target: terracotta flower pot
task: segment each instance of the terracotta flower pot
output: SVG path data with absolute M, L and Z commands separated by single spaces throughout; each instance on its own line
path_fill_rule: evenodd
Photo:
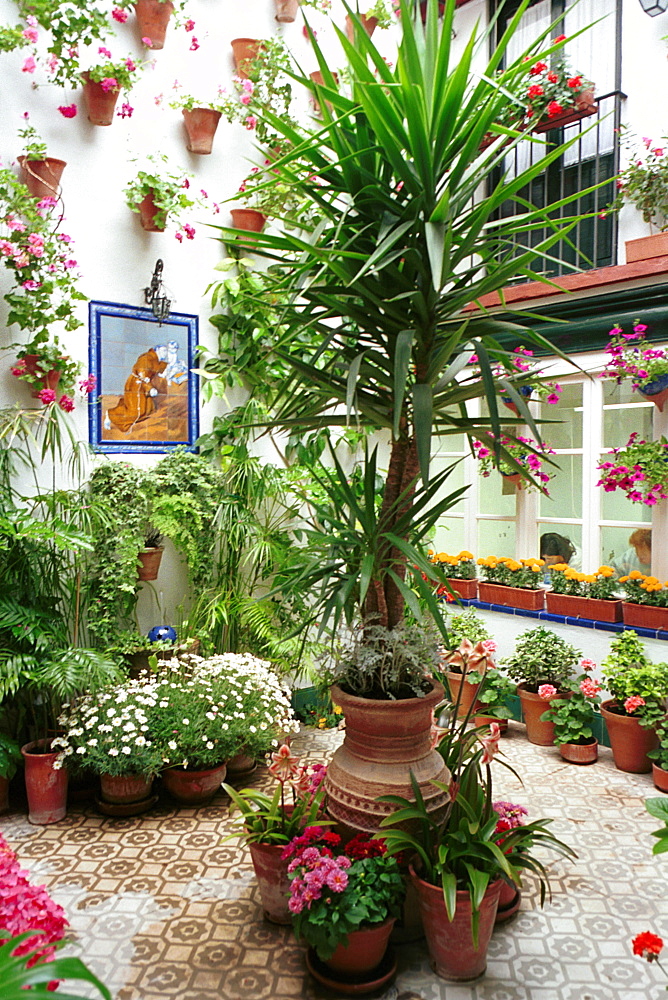
M 148 232 L 164 232 L 166 224 L 166 220 L 161 222 L 157 217 L 158 209 L 153 192 L 149 192 L 142 200 L 139 204 L 139 212 L 141 225 L 144 230 Z
M 510 885 L 502 880 L 498 906 L 495 918 L 495 925 L 506 922 L 516 915 L 519 910 L 521 902 L 521 891 L 514 884 Z
M 528 610 L 538 611 L 543 609 L 544 601 L 544 591 L 540 589 L 534 590 L 512 587 L 488 582 L 480 581 L 478 586 L 479 600 L 488 603 Z
M 604 600 L 546 592 L 546 604 L 548 612 L 569 617 L 608 622 L 617 622 L 622 620 L 622 600 Z
M 542 119 L 531 128 L 534 133 L 544 133 L 570 124 L 596 113 L 598 108 L 594 98 L 594 90 L 590 88 L 582 93 L 575 103 L 570 107 L 565 109 L 559 114 L 552 117 Z
M 257 233 L 262 232 L 267 218 L 260 212 L 254 209 L 246 208 L 230 209 L 233 225 L 235 228 Z
M 153 776 L 148 778 L 143 775 L 130 774 L 126 775 L 115 775 L 101 774 L 100 781 L 102 798 L 107 802 L 117 804 L 130 804 L 139 802 L 149 797 L 153 783 Z
M 668 232 L 663 232 L 625 242 L 626 252 L 626 262 L 629 263 L 661 256 L 668 256 Z
M 208 108 L 195 108 L 191 109 L 181 109 L 188 138 L 187 148 L 191 153 L 206 155 L 211 153 L 214 136 L 221 116 L 221 112 Z
M 262 40 L 247 38 L 236 38 L 231 41 L 233 55 L 238 76 L 242 78 L 246 78 L 248 74 L 249 65 L 258 55 L 264 47 Z
M 285 845 L 249 843 L 249 849 L 260 892 L 264 916 L 270 922 L 287 926 L 292 920 L 288 905 L 290 893 L 290 881 L 287 870 L 288 861 L 281 858 Z
M 613 699 L 602 703 L 600 710 L 605 722 L 615 765 L 620 770 L 630 773 L 649 773 L 652 769 L 652 763 L 647 754 L 658 746 L 658 738 L 653 730 L 643 728 L 637 718 L 612 711 L 616 705 Z
M 623 617 L 624 624 L 651 629 L 655 629 L 668 630 L 668 608 L 635 603 L 624 601 L 622 603 Z
M 384 922 L 361 928 L 348 934 L 348 941 L 347 945 L 340 944 L 329 959 L 325 960 L 325 964 L 336 973 L 341 973 L 347 976 L 361 976 L 372 971 L 379 966 L 387 950 L 391 933 L 395 922 L 395 918 L 388 918 Z
M 185 805 L 198 805 L 207 802 L 218 790 L 225 779 L 226 773 L 226 765 L 224 763 L 213 768 L 197 771 L 175 766 L 166 768 L 162 773 L 163 784 L 171 796 L 178 802 Z
M 50 750 L 51 743 L 49 739 L 41 739 L 21 746 L 25 770 L 25 782 L 29 809 L 28 822 L 37 825 L 48 825 L 63 819 L 66 814 L 68 774 L 66 768 L 54 769 L 53 765 L 59 753 Z
M 498 718 L 494 716 L 481 714 L 480 712 L 476 712 L 473 719 L 474 724 L 476 727 L 483 726 L 488 726 L 494 723 L 498 724 L 500 733 L 503 734 L 508 731 L 508 719 L 504 718 Z
M 169 0 L 136 0 L 134 5 L 137 22 L 142 39 L 148 37 L 151 41 L 150 48 L 154 50 L 163 49 L 168 25 L 174 10 L 173 3 Z
M 40 200 L 47 197 L 59 198 L 60 180 L 67 162 L 60 159 L 49 157 L 42 159 L 29 159 L 23 155 L 17 158 L 21 169 L 20 179 L 27 187 L 31 195 Z
M 141 581 L 151 581 L 157 579 L 161 561 L 164 550 L 164 546 L 158 546 L 144 549 L 138 553 L 138 559 L 140 564 L 138 567 L 138 579 Z
M 358 16 L 364 30 L 369 37 L 372 36 L 378 24 L 378 20 L 375 16 L 370 16 L 360 13 Z M 350 42 L 354 44 L 355 36 L 355 25 L 350 15 L 346 15 L 346 33 Z
M 561 744 L 557 747 L 563 759 L 571 763 L 583 765 L 594 763 L 598 760 L 598 741 L 595 739 L 589 743 L 583 744 Z
M 276 0 L 276 10 L 275 21 L 282 23 L 294 23 L 299 7 L 299 0 Z
M 454 592 L 462 599 L 473 600 L 477 599 L 478 583 L 477 579 L 469 579 L 467 580 L 455 578 L 448 578 L 448 582 Z
M 523 717 L 526 727 L 526 734 L 528 741 L 536 745 L 545 746 L 554 746 L 554 723 L 540 720 L 540 716 L 550 708 L 550 702 L 557 699 L 564 699 L 570 696 L 571 692 L 559 692 L 551 699 L 543 699 L 536 693 L 526 690 L 525 683 L 519 683 L 517 689 L 517 693 L 520 699 Z
M 475 711 L 480 704 L 477 700 L 477 695 L 480 689 L 482 681 L 471 683 L 468 679 L 468 674 L 467 678 L 464 682 L 463 689 L 457 713 L 457 718 L 464 718 L 472 708 Z M 457 672 L 448 670 L 446 674 L 451 698 L 453 705 L 456 703 L 461 688 L 464 675 Z
M 663 792 L 668 793 L 668 771 L 653 762 L 652 763 L 652 776 L 655 787 Z
M 84 72 L 82 76 L 84 80 L 83 93 L 86 106 L 88 119 L 93 125 L 108 126 L 112 124 L 117 100 L 120 93 L 120 88 L 105 90 L 100 83 L 90 79 L 88 72 Z
M 32 388 L 31 392 L 32 398 L 39 398 L 39 394 L 43 388 L 51 389 L 56 392 L 61 374 L 60 370 L 56 369 L 52 369 L 41 376 L 41 388 Z M 37 374 L 40 361 L 40 355 L 36 354 L 25 354 L 22 359 L 25 365 L 26 371 L 33 375 Z
M 442 758 L 431 746 L 432 711 L 445 697 L 441 684 L 434 683 L 430 692 L 425 696 L 392 701 L 371 699 L 350 695 L 337 686 L 331 687 L 332 702 L 342 707 L 346 722 L 344 742 L 334 753 L 325 778 L 329 816 L 347 832 L 372 834 L 378 830 L 381 820 L 396 809 L 392 804 L 376 801 L 379 796 L 391 794 L 412 798 L 410 772 L 415 775 L 430 812 L 438 815 L 445 806 L 445 795 L 432 784 L 432 780 L 448 781 L 448 773 Z
M 478 947 L 474 947 L 471 925 L 471 905 L 468 891 L 457 891 L 456 909 L 452 923 L 447 918 L 442 887 L 432 885 L 420 879 L 411 866 L 410 871 L 411 877 L 417 888 L 430 958 L 431 969 L 439 976 L 452 982 L 466 982 L 479 978 L 486 971 L 488 947 L 494 925 L 503 880 L 497 879 L 489 885 L 480 906 Z

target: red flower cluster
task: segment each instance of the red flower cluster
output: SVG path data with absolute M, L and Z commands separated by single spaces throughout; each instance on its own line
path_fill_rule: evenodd
M 364 833 L 359 833 L 344 847 L 344 854 L 354 860 L 361 860 L 367 858 L 384 856 L 387 852 L 386 844 L 378 839 L 368 838 Z
M 644 958 L 649 962 L 656 961 L 663 948 L 663 940 L 658 936 L 648 931 L 640 934 L 635 937 L 632 942 L 633 954 Z
M 284 861 L 299 855 L 305 849 L 319 842 L 325 846 L 321 850 L 321 854 L 328 856 L 333 856 L 332 848 L 336 848 L 340 846 L 341 842 L 341 837 L 337 834 L 331 831 L 324 831 L 323 826 L 314 826 L 310 827 L 306 827 L 303 833 L 299 836 L 294 838 L 286 847 L 281 856 Z

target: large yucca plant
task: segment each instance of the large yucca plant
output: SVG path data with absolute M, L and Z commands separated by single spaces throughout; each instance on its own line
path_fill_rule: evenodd
M 288 150 L 267 167 L 267 185 L 279 178 L 298 187 L 320 216 L 303 230 L 253 236 L 253 251 L 273 261 L 274 281 L 287 303 L 280 318 L 283 334 L 275 349 L 291 373 L 275 390 L 272 427 L 299 433 L 356 421 L 362 428 L 382 432 L 390 441 L 390 457 L 379 506 L 374 485 L 375 451 L 366 454 L 363 496 L 349 489 L 340 466 L 322 480 L 339 514 L 337 530 L 316 528 L 309 539 L 317 554 L 302 566 L 303 586 L 320 597 L 318 614 L 338 620 L 359 615 L 391 629 L 402 623 L 407 603 L 417 612 L 416 588 L 439 617 L 427 578 L 439 575 L 423 556 L 419 544 L 435 520 L 461 493 L 436 501 L 447 476 L 428 477 L 432 434 L 476 433 L 486 425 L 499 437 L 498 387 L 509 383 L 494 376 L 494 367 L 505 360 L 511 337 L 533 337 L 526 329 L 469 309 L 471 302 L 521 276 L 542 281 L 541 268 L 578 219 L 563 212 L 582 192 L 540 209 L 521 197 L 529 182 L 563 153 L 564 147 L 548 146 L 541 161 L 512 177 L 502 174 L 504 157 L 526 134 L 500 125 L 526 68 L 525 56 L 547 58 L 564 43 L 549 43 L 549 32 L 503 69 L 509 43 L 529 3 L 523 1 L 481 72 L 474 67 L 492 32 L 475 30 L 458 56 L 452 54 L 454 0 L 447 0 L 443 20 L 438 20 L 436 0 L 430 0 L 425 27 L 401 0 L 402 36 L 395 65 L 389 66 L 359 24 L 354 45 L 338 32 L 350 68 L 349 94 L 341 92 L 312 33 L 310 38 L 325 82 L 321 86 L 296 73 L 294 77 L 311 90 L 320 110 L 311 127 L 297 126 L 267 112 L 267 118 L 284 139 Z M 485 395 L 490 418 L 473 419 L 466 413 L 466 401 Z M 480 374 L 461 378 L 472 353 L 477 354 Z M 304 330 L 320 334 L 318 346 L 305 349 Z M 226 229 L 221 239 L 243 241 L 241 233 Z M 537 244 L 526 251 L 516 244 L 531 236 Z M 482 151 L 483 138 L 491 131 L 498 139 Z

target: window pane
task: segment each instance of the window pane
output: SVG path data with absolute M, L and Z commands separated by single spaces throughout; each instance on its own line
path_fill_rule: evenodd
M 604 388 L 603 443 L 606 449 L 625 446 L 632 432 L 639 432 L 643 438 L 651 438 L 652 432 L 653 403 L 642 401 L 638 394 L 633 392 L 629 381 L 617 385 L 614 381 L 605 381 Z
M 454 434 L 452 435 L 446 435 L 435 437 L 432 442 L 432 454 L 439 454 L 443 453 L 452 454 L 463 454 L 469 451 L 464 434 Z
M 456 457 L 452 457 L 437 455 L 431 460 L 431 471 L 433 475 L 437 475 L 456 462 L 439 494 L 439 501 L 456 490 L 466 485 L 463 461 L 457 461 Z M 451 508 L 463 514 L 464 506 L 464 500 L 466 494 Z
M 551 425 L 542 425 L 541 433 L 547 443 L 555 449 L 582 448 L 582 383 L 568 383 L 562 385 L 562 390 L 558 404 L 552 405 L 545 403 L 540 406 L 540 419 L 545 420 L 556 420 L 562 422 Z
M 431 546 L 437 552 L 445 552 L 451 555 L 456 555 L 465 548 L 465 537 L 464 522 L 463 518 L 447 517 L 440 518 L 437 526 L 433 543 Z
M 647 523 L 651 521 L 651 508 L 641 503 L 635 503 L 627 499 L 623 491 L 606 492 L 600 487 L 601 493 L 601 519 L 607 521 L 627 521 L 640 523 Z
M 478 520 L 478 543 L 476 553 L 476 557 L 485 557 L 490 555 L 514 557 L 515 551 L 515 521 L 492 521 Z
M 542 516 L 547 516 L 551 518 L 582 518 L 582 457 L 578 455 L 558 455 L 554 457 L 560 467 L 547 487 L 551 497 L 546 497 L 541 494 L 539 498 L 539 511 Z M 553 472 L 549 466 L 545 466 L 545 470 L 549 473 Z
M 642 572 L 649 573 L 650 568 L 649 564 L 641 562 L 634 547 L 630 545 L 629 538 L 635 529 L 616 527 L 603 527 L 601 531 L 602 544 L 601 551 L 601 563 L 613 566 L 621 575 L 629 572 L 633 569 L 638 569 Z
M 493 470 L 487 478 L 480 476 L 479 487 L 479 514 L 486 514 L 515 516 L 516 506 L 516 488 L 511 484 L 505 483 L 499 471 Z M 503 492 L 504 487 L 507 492 Z

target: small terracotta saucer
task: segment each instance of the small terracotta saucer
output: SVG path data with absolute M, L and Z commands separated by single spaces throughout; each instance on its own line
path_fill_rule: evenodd
M 143 814 L 154 806 L 158 800 L 158 795 L 156 794 L 142 800 L 131 803 L 111 803 L 103 800 L 96 796 L 95 801 L 98 810 L 104 815 L 114 817 L 125 817 Z
M 397 961 L 393 951 L 389 949 L 381 963 L 374 969 L 362 976 L 342 976 L 338 978 L 334 978 L 337 974 L 319 959 L 314 949 L 309 948 L 306 954 L 306 966 L 315 979 L 328 988 L 342 995 L 349 996 L 364 995 L 375 991 L 387 985 L 395 977 L 397 970 Z

